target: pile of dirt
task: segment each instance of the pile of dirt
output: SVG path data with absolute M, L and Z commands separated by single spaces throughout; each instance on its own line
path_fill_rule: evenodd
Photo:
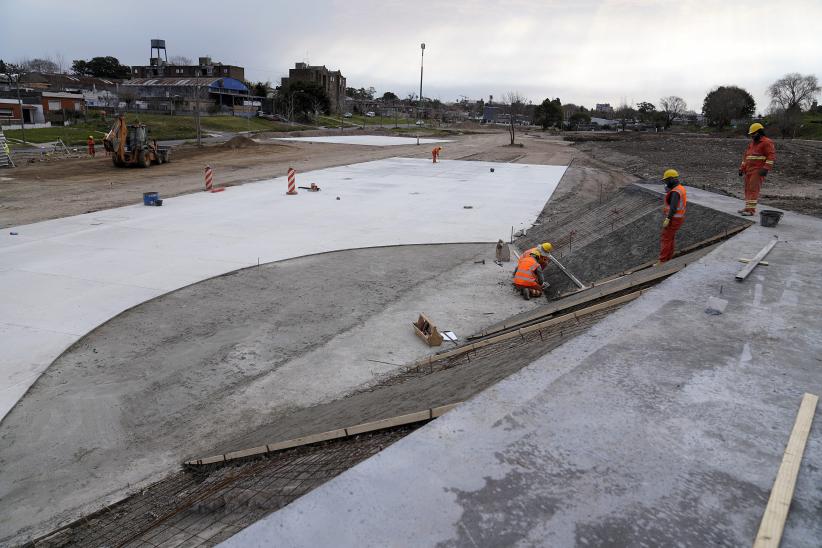
M 235 149 L 241 149 L 260 146 L 257 142 L 247 137 L 241 135 L 237 135 L 220 145 L 222 148 Z

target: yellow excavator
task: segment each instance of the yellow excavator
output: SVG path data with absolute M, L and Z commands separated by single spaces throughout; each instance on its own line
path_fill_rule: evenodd
M 112 154 L 113 165 L 120 167 L 137 166 L 147 168 L 152 164 L 161 164 L 170 161 L 171 148 L 157 145 L 156 140 L 148 140 L 148 127 L 143 124 L 135 124 L 127 125 L 123 116 L 119 116 L 116 123 L 103 139 L 104 149 Z

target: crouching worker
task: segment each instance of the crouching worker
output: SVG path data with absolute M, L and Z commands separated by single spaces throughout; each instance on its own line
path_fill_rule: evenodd
M 519 260 L 513 275 L 513 283 L 516 289 L 520 291 L 525 300 L 530 300 L 531 297 L 538 297 L 542 295 L 543 291 L 547 286 L 544 280 L 543 272 L 540 265 L 541 253 L 535 248 L 525 253 Z

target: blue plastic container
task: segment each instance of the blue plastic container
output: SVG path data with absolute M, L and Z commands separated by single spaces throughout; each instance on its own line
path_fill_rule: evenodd
M 159 192 L 146 192 L 143 195 L 144 206 L 155 206 L 155 201 L 159 199 Z

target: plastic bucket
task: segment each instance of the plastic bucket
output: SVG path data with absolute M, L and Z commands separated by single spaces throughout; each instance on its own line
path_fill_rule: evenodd
M 778 211 L 772 210 L 762 210 L 760 213 L 760 222 L 761 226 L 766 227 L 774 227 L 777 225 L 783 214 L 783 213 Z
M 144 192 L 143 195 L 143 199 L 144 205 L 149 206 L 154 206 L 155 201 L 159 199 L 159 192 Z

